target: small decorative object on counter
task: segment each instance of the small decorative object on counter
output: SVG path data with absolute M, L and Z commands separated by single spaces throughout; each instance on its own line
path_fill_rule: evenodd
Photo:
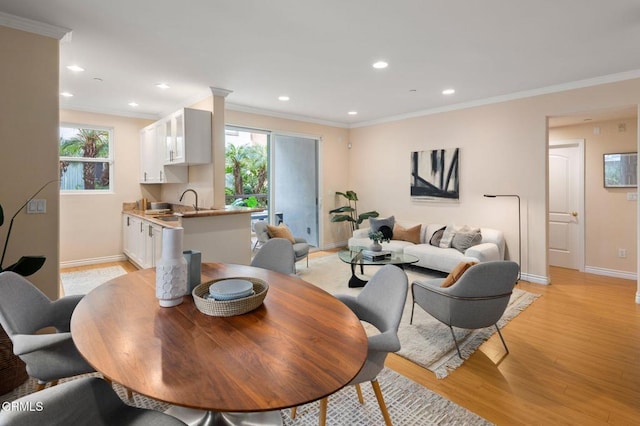
M 159 300 L 160 307 L 170 307 L 179 305 L 183 300 L 183 296 L 187 291 L 187 261 L 183 254 L 183 228 L 179 227 L 171 228 L 163 227 L 162 254 L 156 265 L 156 296 Z
M 190 295 L 195 287 L 201 283 L 201 252 L 196 250 L 183 250 L 183 255 L 187 262 L 187 290 L 184 295 Z
M 369 237 L 373 242 L 370 246 L 369 249 L 372 251 L 378 252 L 382 250 L 382 246 L 380 243 L 384 241 L 389 241 L 390 239 L 384 235 L 385 234 L 381 231 L 370 231 L 368 235 Z

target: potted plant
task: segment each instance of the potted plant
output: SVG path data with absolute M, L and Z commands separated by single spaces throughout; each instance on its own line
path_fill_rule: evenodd
M 390 241 L 390 238 L 386 237 L 381 231 L 370 231 L 368 235 L 368 236 L 373 242 L 369 248 L 373 251 L 381 251 L 382 249 L 381 242 L 386 242 Z
M 347 199 L 348 204 L 332 210 L 328 213 L 335 215 L 331 218 L 331 222 L 342 222 L 346 221 L 350 222 L 351 230 L 359 229 L 359 225 L 365 220 L 372 217 L 378 217 L 380 214 L 376 211 L 371 211 L 359 214 L 357 210 L 357 203 L 358 199 L 357 195 L 354 191 L 348 190 L 345 192 L 336 192 L 336 194 Z

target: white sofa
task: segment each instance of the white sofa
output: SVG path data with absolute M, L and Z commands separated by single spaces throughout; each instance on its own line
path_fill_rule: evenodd
M 469 248 L 462 252 L 455 248 L 440 248 L 429 243 L 434 233 L 447 225 L 441 224 L 423 224 L 413 223 L 396 220 L 395 223 L 407 229 L 421 224 L 420 244 L 399 240 L 393 240 L 382 243 L 383 250 L 390 250 L 415 256 L 420 260 L 413 266 L 418 266 L 447 273 L 451 272 L 456 265 L 461 262 L 472 261 L 483 262 L 497 260 L 504 260 L 505 250 L 505 244 L 503 232 L 495 229 L 480 227 L 482 238 L 480 243 Z M 370 228 L 356 229 L 347 243 L 350 248 L 360 247 L 368 248 L 372 243 L 368 236 Z

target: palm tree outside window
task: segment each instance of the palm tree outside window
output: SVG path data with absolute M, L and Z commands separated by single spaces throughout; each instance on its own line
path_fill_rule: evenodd
M 63 125 L 60 129 L 59 154 L 60 158 L 60 190 L 64 192 L 90 191 L 94 192 L 106 192 L 111 191 L 113 162 L 111 145 L 112 139 L 112 133 L 111 129 L 89 127 L 85 126 Z

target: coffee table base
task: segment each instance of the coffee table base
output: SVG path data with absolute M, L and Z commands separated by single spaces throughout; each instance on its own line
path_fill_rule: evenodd
M 275 426 L 283 426 L 282 416 L 280 411 L 255 412 L 245 413 L 225 413 L 192 409 L 178 406 L 171 406 L 165 413 L 177 418 L 190 426 L 256 426 L 260 425 Z

